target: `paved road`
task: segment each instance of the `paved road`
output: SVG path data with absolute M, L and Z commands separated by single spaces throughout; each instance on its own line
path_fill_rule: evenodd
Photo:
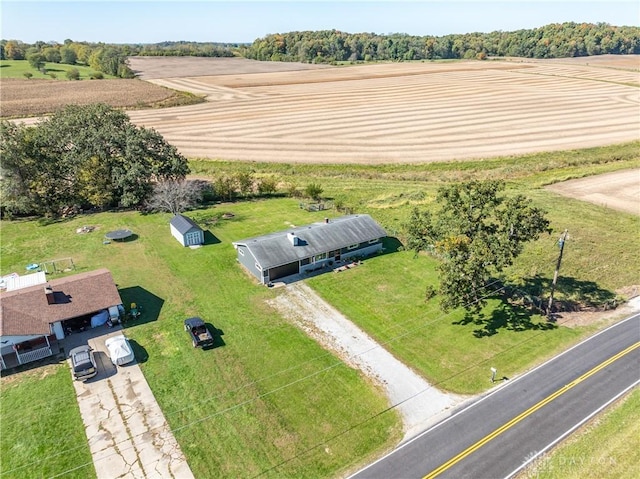
M 576 428 L 580 424 L 622 393 L 640 382 L 640 315 L 636 314 L 581 343 L 525 375 L 508 383 L 498 390 L 452 416 L 368 467 L 355 474 L 351 479 L 390 478 L 453 478 L 492 479 L 509 477 L 529 461 Z

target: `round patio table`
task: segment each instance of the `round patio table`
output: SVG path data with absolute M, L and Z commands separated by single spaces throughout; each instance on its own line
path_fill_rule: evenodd
M 105 238 L 109 239 L 110 240 L 123 240 L 132 236 L 132 231 L 127 229 L 122 229 L 118 230 L 110 231 L 105 234 Z

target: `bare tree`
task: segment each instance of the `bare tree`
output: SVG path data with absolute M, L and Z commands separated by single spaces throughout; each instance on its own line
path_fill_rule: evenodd
M 153 211 L 165 211 L 177 214 L 195 206 L 201 202 L 205 184 L 203 182 L 195 180 L 181 180 L 177 181 L 170 180 L 159 182 L 154 185 L 152 193 L 147 203 L 147 207 Z

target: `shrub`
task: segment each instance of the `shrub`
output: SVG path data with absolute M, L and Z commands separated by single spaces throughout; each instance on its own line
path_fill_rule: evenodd
M 90 75 L 90 79 L 94 79 L 99 80 L 104 79 L 104 76 L 102 72 L 95 72 Z
M 323 189 L 319 184 L 314 183 L 310 183 L 306 186 L 305 191 L 305 195 L 310 198 L 316 201 L 319 201 L 324 190 Z
M 66 77 L 70 80 L 79 80 L 80 78 L 80 73 L 78 69 L 74 68 L 66 71 Z
M 24 75 L 27 79 L 29 79 L 33 77 L 33 74 L 30 72 L 25 72 Z

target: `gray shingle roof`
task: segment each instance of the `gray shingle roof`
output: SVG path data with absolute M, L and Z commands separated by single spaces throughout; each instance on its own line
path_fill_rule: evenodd
M 171 219 L 170 224 L 174 226 L 179 233 L 183 235 L 193 228 L 200 230 L 202 229 L 191 219 L 187 217 L 180 214 L 177 214 Z
M 313 255 L 380 238 L 387 237 L 387 232 L 368 215 L 358 214 L 331 219 L 328 223 L 319 222 L 265 235 L 234 242 L 234 246 L 245 245 L 263 269 L 271 268 L 309 257 Z M 302 244 L 294 246 L 286 235 L 293 233 L 302 240 Z

